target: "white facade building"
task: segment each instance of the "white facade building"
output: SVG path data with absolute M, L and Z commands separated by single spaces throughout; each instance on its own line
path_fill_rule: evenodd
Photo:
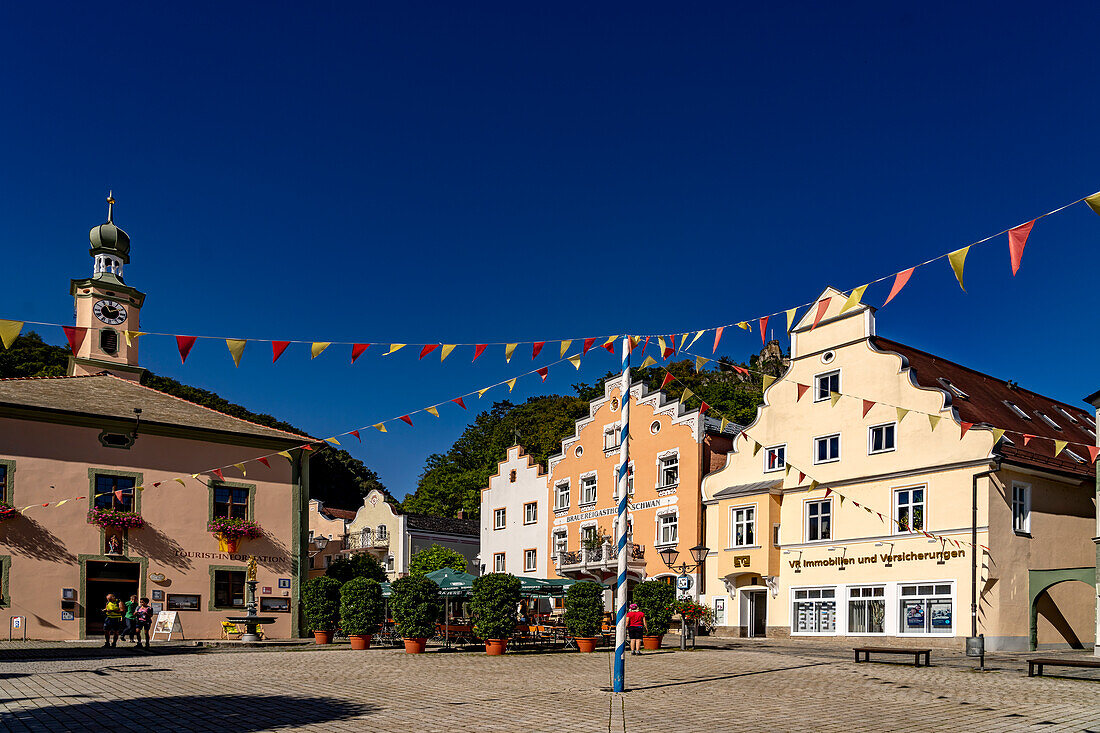
M 489 486 L 482 490 L 480 529 L 481 573 L 506 572 L 516 576 L 547 578 L 550 565 L 547 526 L 548 476 L 541 466 L 526 455 L 519 445 L 508 449 L 506 459 L 498 465 L 498 473 L 489 478 Z

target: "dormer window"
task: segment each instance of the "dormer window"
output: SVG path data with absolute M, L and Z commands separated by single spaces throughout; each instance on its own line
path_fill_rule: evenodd
M 1047 424 L 1058 431 L 1062 431 L 1061 426 L 1057 424 L 1054 420 L 1044 413 L 1040 411 L 1036 411 L 1036 414 Z
M 969 399 L 969 395 L 962 390 L 948 379 L 941 377 L 937 380 L 940 385 L 946 389 L 955 397 L 962 399 Z
M 1072 450 L 1067 448 L 1063 450 L 1063 454 L 1068 456 L 1074 460 L 1079 463 L 1086 463 L 1082 457 Z
M 1078 420 L 1071 414 L 1062 407 L 1058 407 L 1058 409 L 1070 422 L 1074 424 L 1078 423 Z
M 1003 403 L 1015 413 L 1019 417 L 1024 419 L 1031 420 L 1031 418 L 1024 410 L 1014 403 L 1006 400 Z

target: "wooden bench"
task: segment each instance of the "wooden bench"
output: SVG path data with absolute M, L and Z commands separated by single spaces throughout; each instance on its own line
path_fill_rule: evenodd
M 924 657 L 924 666 L 930 666 L 930 649 L 921 649 L 890 647 L 859 647 L 854 648 L 856 664 L 862 661 L 870 662 L 870 653 L 881 654 L 889 654 L 914 655 L 914 663 L 917 668 L 921 666 L 921 657 Z M 863 653 L 863 660 L 859 657 Z
M 1043 672 L 1044 666 L 1058 666 L 1082 668 L 1100 668 L 1100 659 L 1064 658 L 1032 658 L 1028 660 L 1028 677 L 1043 676 Z

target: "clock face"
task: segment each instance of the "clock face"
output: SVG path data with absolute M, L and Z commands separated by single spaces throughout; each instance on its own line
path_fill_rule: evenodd
M 101 300 L 96 302 L 93 308 L 93 313 L 98 319 L 107 324 L 114 325 L 118 325 L 124 322 L 127 317 L 127 313 L 125 309 L 121 304 L 111 300 Z

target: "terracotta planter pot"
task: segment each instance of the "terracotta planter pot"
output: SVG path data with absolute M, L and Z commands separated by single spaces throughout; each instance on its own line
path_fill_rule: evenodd
M 313 632 L 316 644 L 330 644 L 332 640 L 333 631 L 320 631 L 314 630 Z
M 598 637 L 574 637 L 579 651 L 583 653 L 589 653 L 594 651 L 598 642 Z
M 350 645 L 352 650 L 364 650 L 369 649 L 370 645 L 371 637 L 370 635 L 349 635 L 349 639 Z
M 664 635 L 643 635 L 643 649 L 652 651 L 660 649 Z
M 228 537 L 219 533 L 219 534 L 212 535 L 218 540 L 220 552 L 229 553 L 237 553 L 241 539 L 240 537 Z
M 490 639 L 485 642 L 486 652 L 489 655 L 502 655 L 505 653 L 508 639 Z
M 403 639 L 406 653 L 413 654 L 423 653 L 425 650 L 427 638 L 410 639 L 406 638 Z

